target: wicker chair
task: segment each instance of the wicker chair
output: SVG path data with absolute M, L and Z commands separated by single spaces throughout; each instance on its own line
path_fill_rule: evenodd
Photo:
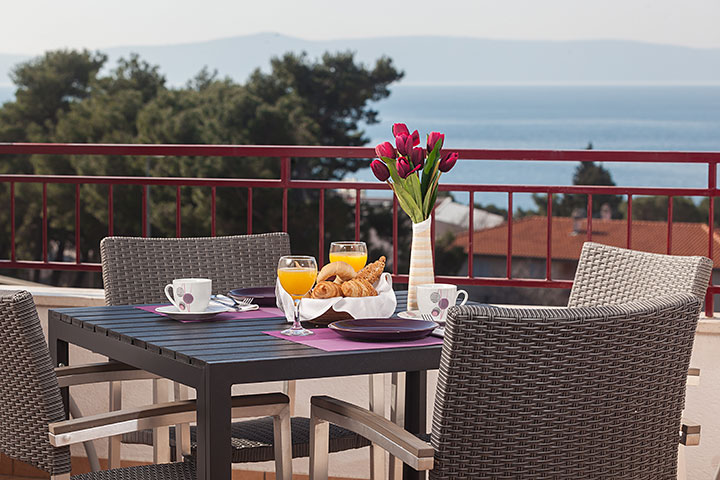
M 54 369 L 31 294 L 25 291 L 0 293 L 0 319 L 3 333 L 0 337 L 0 368 L 3 372 L 3 379 L 0 383 L 0 450 L 10 457 L 28 463 L 49 473 L 53 479 L 70 479 L 70 444 L 107 437 L 110 432 L 119 433 L 130 431 L 135 420 L 139 429 L 151 425 L 166 425 L 179 421 L 194 421 L 196 408 L 195 401 L 174 402 L 66 420 L 59 387 L 97 382 L 104 365 L 62 367 Z M 289 399 L 284 394 L 266 394 L 250 396 L 233 397 L 233 414 L 250 416 L 259 414 L 272 415 L 282 437 L 277 450 L 280 458 L 282 448 L 289 449 Z M 195 467 L 190 461 L 170 464 L 144 466 L 95 472 L 72 477 L 78 480 L 159 480 L 163 479 L 184 480 L 195 479 Z M 285 455 L 278 474 L 285 479 L 291 479 L 291 459 Z M 120 364 L 114 364 L 104 372 L 112 372 L 111 377 L 122 379 Z M 130 375 L 137 375 L 138 370 L 130 370 Z
M 327 479 L 327 421 L 360 432 L 417 470 L 431 470 L 430 479 L 524 478 L 597 478 L 667 480 L 676 478 L 678 433 L 684 400 L 685 380 L 701 301 L 687 293 L 620 305 L 559 309 L 546 308 L 532 309 L 483 306 L 452 307 L 447 323 L 435 402 L 430 446 L 391 422 L 351 404 L 327 397 L 311 398 L 311 479 Z
M 690 293 L 704 300 L 712 272 L 713 262 L 708 258 L 700 256 L 680 256 L 657 254 L 631 250 L 590 242 L 586 242 L 583 246 L 568 304 L 570 307 L 609 305 L 654 298 L 658 296 L 679 293 Z
M 107 305 L 120 305 L 167 302 L 162 288 L 173 279 L 184 277 L 203 277 L 213 279 L 213 293 L 225 293 L 234 288 L 271 285 L 275 284 L 277 264 L 280 257 L 290 253 L 289 236 L 284 232 L 252 235 L 197 238 L 146 238 L 108 237 L 101 241 L 101 255 L 106 301 Z M 233 463 L 268 461 L 274 459 L 273 424 L 269 417 L 232 423 Z M 159 429 L 136 432 L 122 436 L 122 443 L 153 445 L 155 435 L 159 439 L 155 448 L 168 449 L 167 454 L 156 455 L 156 462 L 194 453 L 196 446 L 195 427 L 182 426 L 167 433 Z M 295 417 L 291 419 L 292 431 L 292 457 L 305 457 L 309 456 L 309 418 Z M 331 450 L 335 452 L 367 446 L 369 442 L 359 435 L 341 428 L 331 430 Z M 291 413 L 294 393 L 294 382 L 285 382 L 285 392 L 291 397 Z M 176 384 L 175 392 L 186 398 Z

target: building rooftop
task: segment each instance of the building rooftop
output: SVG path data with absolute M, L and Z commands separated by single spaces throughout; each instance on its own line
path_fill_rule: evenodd
M 513 220 L 512 257 L 546 258 L 547 216 L 531 216 Z M 578 260 L 583 244 L 587 239 L 587 219 L 574 220 L 569 217 L 552 217 L 552 259 Z M 672 234 L 671 255 L 708 255 L 708 224 L 673 222 Z M 663 221 L 632 221 L 631 249 L 657 253 L 666 253 L 667 223 Z M 504 223 L 496 227 L 474 232 L 473 241 L 473 252 L 477 255 L 490 255 L 505 256 L 507 251 L 508 224 Z M 599 243 L 627 248 L 627 220 L 592 220 L 592 240 Z M 713 259 L 715 268 L 720 268 L 720 235 L 714 231 Z M 468 237 L 460 234 L 454 244 L 460 246 L 468 253 Z

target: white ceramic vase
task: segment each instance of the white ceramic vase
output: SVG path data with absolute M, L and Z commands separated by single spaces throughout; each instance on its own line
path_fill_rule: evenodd
M 418 310 L 417 299 L 417 285 L 434 283 L 435 280 L 434 275 L 433 256 L 431 236 L 431 217 L 421 222 L 413 224 L 413 232 L 411 250 L 409 273 L 408 294 L 408 299 L 407 310 Z

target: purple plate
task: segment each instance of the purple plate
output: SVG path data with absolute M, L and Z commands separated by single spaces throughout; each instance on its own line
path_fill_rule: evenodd
M 372 318 L 368 319 L 357 319 L 336 321 L 330 324 L 329 327 L 344 337 L 355 340 L 368 341 L 380 341 L 384 342 L 393 341 L 412 340 L 422 338 L 428 336 L 434 329 L 438 327 L 437 323 L 431 321 L 403 319 L 397 318 Z
M 251 297 L 254 299 L 252 303 L 262 306 L 272 307 L 276 306 L 275 286 L 269 286 L 267 287 L 253 287 L 236 289 L 229 291 L 227 295 L 239 301 L 244 298 Z

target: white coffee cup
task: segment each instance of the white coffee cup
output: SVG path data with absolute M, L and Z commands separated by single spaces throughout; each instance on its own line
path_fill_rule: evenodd
M 425 284 L 417 286 L 417 300 L 419 309 L 421 314 L 430 314 L 434 320 L 442 322 L 446 320 L 448 307 L 456 305 L 457 298 L 461 293 L 464 297 L 460 305 L 464 305 L 468 299 L 468 293 L 464 290 L 458 290 L 456 285 L 450 284 Z
M 208 306 L 212 290 L 212 280 L 203 278 L 187 278 L 183 279 L 176 279 L 165 287 L 165 294 L 170 302 L 181 312 L 198 313 L 206 311 Z

